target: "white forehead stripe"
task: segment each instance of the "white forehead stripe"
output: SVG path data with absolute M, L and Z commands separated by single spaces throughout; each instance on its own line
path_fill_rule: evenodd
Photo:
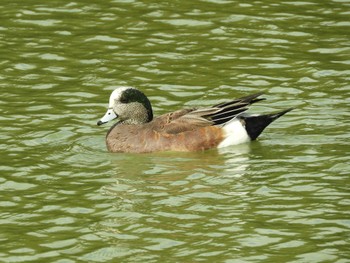
M 135 89 L 132 87 L 126 86 L 122 86 L 117 88 L 111 93 L 109 100 L 109 107 L 112 107 L 114 105 L 114 101 L 117 99 L 119 99 L 124 91 L 128 89 Z

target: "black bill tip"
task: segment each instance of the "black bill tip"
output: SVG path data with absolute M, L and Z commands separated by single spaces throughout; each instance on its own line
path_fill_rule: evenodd
M 99 126 L 105 123 L 106 122 L 102 122 L 100 119 L 97 123 L 98 127 Z

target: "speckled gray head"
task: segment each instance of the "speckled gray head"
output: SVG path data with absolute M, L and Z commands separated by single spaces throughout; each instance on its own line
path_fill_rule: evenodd
M 150 122 L 153 118 L 153 114 L 151 104 L 146 95 L 134 87 L 122 86 L 114 90 L 110 96 L 108 109 L 105 115 L 98 121 L 97 125 L 101 125 L 115 119 L 119 122 L 127 124 L 136 124 Z

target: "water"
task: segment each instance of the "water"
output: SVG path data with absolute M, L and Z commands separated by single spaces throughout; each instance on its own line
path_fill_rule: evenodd
M 247 3 L 227 0 L 155 2 L 103 0 L 95 3 L 51 1 L 44 2 L 3 0 L 1 5 L 0 44 L 1 131 L 0 226 L 0 262 L 321 262 L 350 262 L 349 121 L 350 40 L 349 1 L 255 1 Z M 254 112 L 271 112 L 290 107 L 297 108 L 271 125 L 257 142 L 225 149 L 194 153 L 111 154 L 106 151 L 104 140 L 108 127 L 97 127 L 96 122 L 105 112 L 110 92 L 118 85 L 133 85 L 144 91 L 152 101 L 155 114 L 160 114 L 186 106 L 208 106 L 226 99 L 264 90 L 267 100 L 253 107 Z

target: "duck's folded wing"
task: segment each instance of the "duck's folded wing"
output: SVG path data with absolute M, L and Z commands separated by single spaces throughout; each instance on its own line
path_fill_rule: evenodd
M 216 125 L 224 125 L 231 120 L 247 110 L 250 105 L 263 99 L 257 98 L 263 93 L 257 93 L 252 95 L 244 97 L 234 100 L 223 103 L 221 103 L 209 108 L 191 109 L 185 109 L 162 115 L 154 120 L 156 129 L 157 131 L 172 134 L 193 130 L 202 127 Z
M 170 113 L 162 115 L 154 119 L 152 122 L 153 129 L 159 132 L 164 133 L 172 134 L 179 133 L 195 129 L 199 127 L 210 126 L 215 123 L 210 120 L 202 116 L 207 115 L 217 111 L 217 109 L 211 109 L 213 108 L 205 109 L 197 109 L 193 108 L 191 109 L 184 109 L 180 110 Z
M 163 115 L 159 117 L 155 120 L 158 124 L 153 127 L 157 127 L 156 131 L 163 133 L 174 134 L 197 129 L 201 127 L 216 125 L 222 125 L 234 118 L 240 113 L 247 110 L 246 103 L 242 105 L 236 105 L 223 108 L 216 107 L 186 110 L 186 112 L 180 111 Z
M 247 110 L 249 104 L 244 102 L 238 102 L 233 104 L 229 103 L 223 107 L 217 107 L 194 109 L 182 115 L 175 119 L 175 117 L 164 126 L 164 131 L 168 133 L 175 133 L 192 130 L 202 127 L 216 125 L 225 125 L 229 121 L 236 117 L 239 114 Z

